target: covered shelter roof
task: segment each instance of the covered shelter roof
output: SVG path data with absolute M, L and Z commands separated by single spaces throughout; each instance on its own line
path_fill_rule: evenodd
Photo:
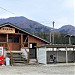
M 42 47 L 51 48 L 75 48 L 75 45 L 63 44 L 43 44 L 45 45 L 35 46 L 38 48 Z

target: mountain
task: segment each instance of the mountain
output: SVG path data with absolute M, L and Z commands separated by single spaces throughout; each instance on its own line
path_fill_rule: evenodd
M 18 17 L 12 17 L 5 19 L 0 19 L 0 24 L 7 23 L 8 22 L 13 24 L 19 27 L 24 29 L 29 32 L 48 32 L 52 29 L 51 28 L 43 25 L 39 23 L 26 18 L 22 16 Z
M 4 19 L 0 19 L 0 25 L 4 23 L 7 23 L 8 22 L 13 24 L 19 27 L 24 29 L 25 30 L 29 32 L 46 32 L 46 33 L 51 31 L 52 28 L 45 26 L 37 22 L 26 18 L 26 17 L 21 16 L 19 17 L 12 17 Z M 71 25 L 65 25 L 60 28 L 58 29 L 55 29 L 55 32 L 59 32 L 72 35 L 75 35 L 75 27 Z
M 63 26 L 57 30 L 59 32 L 72 35 L 75 35 L 75 27 L 71 25 L 65 25 Z

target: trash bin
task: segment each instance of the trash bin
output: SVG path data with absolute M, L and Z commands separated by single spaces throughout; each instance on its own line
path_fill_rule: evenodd
M 10 65 L 10 58 L 6 57 L 6 65 Z

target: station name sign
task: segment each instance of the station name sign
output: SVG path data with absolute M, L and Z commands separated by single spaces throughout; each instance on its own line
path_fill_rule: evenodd
M 0 28 L 0 33 L 15 33 L 15 28 L 7 27 L 4 27 Z

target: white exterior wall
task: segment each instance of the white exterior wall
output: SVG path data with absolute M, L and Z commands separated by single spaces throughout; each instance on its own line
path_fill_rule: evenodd
M 44 47 L 40 48 L 37 48 L 37 57 L 38 63 L 47 64 L 46 57 L 46 48 Z

